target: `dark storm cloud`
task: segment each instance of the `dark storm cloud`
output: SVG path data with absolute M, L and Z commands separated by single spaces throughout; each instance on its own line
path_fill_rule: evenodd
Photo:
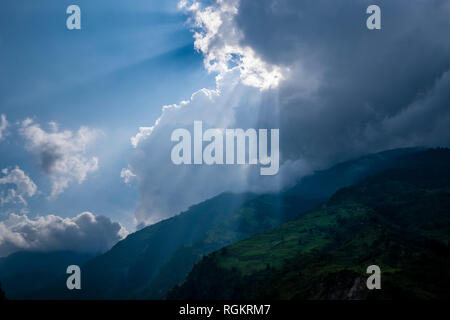
M 291 68 L 290 78 L 280 85 L 280 120 L 284 139 L 281 144 L 285 159 L 303 157 L 326 163 L 358 154 L 388 148 L 420 144 L 427 145 L 448 145 L 450 138 L 449 130 L 437 125 L 450 115 L 448 106 L 450 89 L 447 72 L 450 68 L 450 2 L 443 0 L 421 1 L 375 1 L 382 9 L 382 30 L 369 31 L 366 27 L 366 8 L 374 1 L 327 1 L 265 0 L 261 1 L 241 0 L 236 22 L 243 35 L 242 45 L 249 45 L 267 62 Z M 298 83 L 305 74 L 312 75 L 312 79 L 317 79 L 316 91 L 307 97 L 299 93 Z

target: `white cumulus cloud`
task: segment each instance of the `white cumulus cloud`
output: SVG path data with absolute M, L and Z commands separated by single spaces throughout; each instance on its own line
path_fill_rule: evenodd
M 0 222 L 0 257 L 6 256 L 14 252 L 22 250 L 43 251 L 68 250 L 89 253 L 100 253 L 109 249 L 116 243 L 128 234 L 127 230 L 117 223 L 104 216 L 96 216 L 89 212 L 83 212 L 73 218 L 64 218 L 54 215 L 43 216 L 32 219 L 25 215 L 10 214 L 7 220 Z
M 27 203 L 25 198 L 34 196 L 37 191 L 37 187 L 30 177 L 25 174 L 18 166 L 13 169 L 5 168 L 1 170 L 2 175 L 4 175 L 0 177 L 0 185 L 4 186 L 1 190 L 0 203 L 2 205 L 9 203 L 14 203 L 18 202 L 26 205 Z
M 131 182 L 136 176 L 131 170 L 130 168 L 122 168 L 120 175 L 121 179 L 122 177 L 124 181 L 126 184 L 132 183 Z
M 229 71 L 234 68 L 239 69 L 241 81 L 245 84 L 264 90 L 277 87 L 289 69 L 272 64 L 267 63 L 259 57 L 251 47 L 242 45 L 243 34 L 236 25 L 234 19 L 238 12 L 239 0 L 219 0 L 215 3 L 204 8 L 198 0 L 190 3 L 184 0 L 179 2 L 179 7 L 187 12 L 191 15 L 191 22 L 195 28 L 194 39 L 194 47 L 204 55 L 204 64 L 206 69 L 221 74 Z
M 89 144 L 93 142 L 97 135 L 97 131 L 86 127 L 82 127 L 75 133 L 69 130 L 59 131 L 55 123 L 50 123 L 51 130 L 48 132 L 42 129 L 40 125 L 35 123 L 30 119 L 25 119 L 21 125 L 20 132 L 26 140 L 26 147 L 30 151 L 37 157 L 40 166 L 49 176 L 52 182 L 51 196 L 54 197 L 60 194 L 74 181 L 81 184 L 89 173 L 96 171 L 98 168 L 98 157 L 87 157 L 86 150 Z

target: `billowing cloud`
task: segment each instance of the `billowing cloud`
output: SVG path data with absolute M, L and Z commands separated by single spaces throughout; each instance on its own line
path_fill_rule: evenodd
M 144 140 L 149 136 L 150 136 L 154 128 L 158 125 L 159 121 L 159 118 L 155 123 L 155 125 L 154 126 L 146 127 L 140 127 L 138 133 L 134 136 L 130 138 L 131 144 L 132 144 L 134 148 L 136 148 L 140 142 Z
M 88 253 L 98 253 L 103 252 L 111 248 L 117 242 L 125 237 L 129 233 L 118 222 L 112 222 L 109 218 L 102 216 L 96 216 L 89 212 L 84 212 L 73 218 L 64 218 L 53 215 L 44 216 L 31 219 L 25 215 L 21 215 L 11 214 L 7 220 L 0 222 L 0 257 L 6 256 L 14 252 L 22 250 L 44 251 L 65 250 L 69 250 Z
M 31 197 L 35 195 L 37 191 L 37 187 L 30 177 L 25 174 L 18 166 L 13 169 L 5 168 L 1 170 L 2 175 L 0 178 L 1 193 L 0 200 L 0 205 L 2 206 L 6 204 L 13 203 L 19 203 L 25 205 L 27 204 L 26 199 L 27 197 Z
M 328 1 L 268 0 L 218 0 L 205 7 L 199 3 L 182 1 L 180 5 L 189 15 L 194 30 L 195 48 L 204 55 L 206 70 L 218 73 L 216 88 L 199 90 L 187 101 L 163 107 L 161 117 L 141 130 L 131 141 L 136 148 L 130 162 L 137 179 L 141 200 L 136 212 L 136 218 L 139 223 L 150 223 L 175 214 L 193 204 L 224 191 L 271 191 L 287 186 L 307 173 L 356 156 L 392 148 L 415 146 L 450 146 L 449 110 L 450 92 L 450 43 L 448 39 L 450 6 L 447 0 L 417 0 L 379 1 L 382 12 L 382 30 L 370 30 L 366 28 L 366 9 L 371 3 L 365 0 L 354 1 L 351 5 L 345 0 Z M 280 128 L 281 167 L 278 176 L 261 177 L 255 168 L 247 166 L 174 166 L 170 160 L 171 143 L 170 134 L 176 128 L 192 129 L 194 120 L 201 120 L 206 128 Z
M 447 119 L 450 113 L 447 103 L 450 90 L 446 75 L 450 69 L 450 42 L 446 34 L 450 28 L 450 7 L 448 1 L 442 0 L 420 1 L 379 1 L 382 12 L 382 30 L 369 31 L 366 27 L 366 9 L 371 3 L 365 0 L 355 1 L 350 5 L 346 0 L 328 1 L 296 1 L 292 0 L 274 1 L 269 0 L 257 1 L 241 0 L 235 23 L 244 34 L 243 45 L 251 46 L 267 63 L 289 66 L 291 71 L 285 81 L 279 86 L 280 126 L 285 138 L 280 143 L 284 151 L 284 160 L 289 159 L 307 158 L 309 162 L 324 165 L 366 153 L 392 148 L 420 145 L 448 145 L 450 141 L 449 130 L 440 124 L 442 119 Z M 306 75 L 316 81 L 313 89 L 306 94 L 298 86 Z M 428 120 L 419 123 L 418 117 Z M 300 66 L 304 73 L 296 72 Z
M 244 46 L 240 43 L 244 36 L 234 22 L 234 19 L 238 12 L 239 0 L 220 1 L 210 6 L 203 8 L 200 2 L 196 1 L 189 4 L 184 0 L 179 2 L 179 7 L 187 12 L 191 14 L 191 24 L 195 27 L 194 40 L 195 38 L 194 47 L 204 54 L 204 64 L 206 69 L 211 72 L 225 73 L 236 67 L 240 69 L 240 77 L 242 82 L 247 85 L 256 87 L 262 90 L 277 87 L 279 83 L 283 78 L 283 72 L 288 72 L 275 65 L 270 65 L 255 54 L 254 50 L 249 46 Z
M 260 176 L 260 166 L 217 165 L 191 166 L 173 164 L 171 160 L 171 151 L 174 144 L 171 140 L 171 133 L 178 128 L 185 128 L 192 132 L 194 121 L 201 120 L 205 131 L 209 128 L 277 128 L 277 123 L 269 121 L 261 125 L 259 121 L 262 114 L 270 119 L 276 119 L 276 109 L 272 104 L 277 103 L 272 93 L 262 91 L 256 87 L 243 84 L 240 80 L 239 67 L 217 78 L 217 88 L 213 90 L 203 89 L 193 94 L 189 101 L 184 101 L 179 104 L 164 107 L 160 118 L 156 120 L 153 131 L 145 138 L 141 140 L 136 151 L 130 160 L 138 184 L 141 200 L 136 211 L 136 218 L 139 224 L 150 224 L 178 213 L 193 204 L 214 196 L 221 192 L 228 190 L 238 192 L 248 191 L 261 192 L 278 190 L 281 186 L 293 181 L 298 175 L 307 173 L 310 169 L 304 161 L 289 161 L 276 176 Z
M 48 174 L 52 182 L 51 196 L 54 197 L 62 193 L 68 187 L 71 182 L 75 181 L 81 184 L 86 178 L 87 174 L 98 170 L 98 159 L 95 157 L 87 157 L 86 150 L 89 144 L 92 143 L 97 135 L 96 131 L 83 126 L 75 133 L 69 130 L 59 131 L 56 123 L 50 123 L 50 133 L 44 130 L 30 119 L 25 119 L 21 125 L 20 132 L 26 140 L 26 147 L 30 151 L 37 157 L 40 166 L 46 174 Z
M 0 139 L 1 141 L 4 137 L 4 133 L 7 128 L 9 124 L 7 120 L 5 115 L 3 114 L 1 114 L 0 117 Z

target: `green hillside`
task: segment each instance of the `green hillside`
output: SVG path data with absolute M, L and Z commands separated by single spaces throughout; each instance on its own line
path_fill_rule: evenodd
M 171 299 L 253 299 L 260 298 L 283 299 L 362 299 L 379 298 L 448 299 L 450 283 L 449 253 L 450 233 L 450 150 L 438 149 L 405 156 L 403 168 L 390 169 L 366 179 L 360 183 L 340 190 L 332 198 L 319 208 L 302 215 L 297 219 L 267 232 L 224 248 L 204 258 L 196 265 L 182 285 L 174 288 L 167 297 Z M 382 290 L 369 291 L 366 287 L 366 268 L 373 264 L 379 265 L 382 271 Z

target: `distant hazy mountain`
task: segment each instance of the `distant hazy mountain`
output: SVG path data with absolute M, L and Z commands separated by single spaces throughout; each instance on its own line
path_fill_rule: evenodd
M 0 258 L 0 280 L 3 289 L 7 294 L 7 299 L 39 299 L 41 293 L 48 284 L 59 278 L 64 279 L 60 283 L 61 288 L 65 288 L 66 284 L 65 280 L 66 276 L 66 270 L 69 265 L 82 265 L 94 256 L 91 254 L 84 254 L 68 251 L 61 251 L 45 253 L 43 252 L 30 252 L 24 251 L 12 254 L 5 258 Z
M 104 254 L 92 259 L 82 266 L 82 291 L 71 291 L 65 290 L 65 278 L 54 278 L 53 282 L 34 292 L 37 298 L 81 298 L 102 299 L 145 298 L 158 299 L 163 298 L 172 287 L 183 281 L 194 264 L 204 256 L 223 247 L 278 226 L 321 204 L 340 188 L 351 185 L 369 176 L 387 169 L 404 165 L 402 157 L 418 152 L 418 149 L 401 149 L 376 154 L 339 164 L 327 170 L 317 172 L 304 178 L 293 188 L 277 194 L 266 194 L 262 195 L 225 193 L 194 206 L 179 215 L 143 229 L 130 235 Z M 0 282 L 3 277 L 0 269 Z
M 450 281 L 450 149 L 438 149 L 402 156 L 403 168 L 389 169 L 368 178 L 353 186 L 341 189 L 324 205 L 301 216 L 294 220 L 279 227 L 224 248 L 202 259 L 192 270 L 184 283 L 170 292 L 169 299 L 363 299 L 378 298 L 449 299 Z M 366 286 L 366 267 L 374 264 L 380 266 L 382 273 L 382 290 L 369 291 Z

